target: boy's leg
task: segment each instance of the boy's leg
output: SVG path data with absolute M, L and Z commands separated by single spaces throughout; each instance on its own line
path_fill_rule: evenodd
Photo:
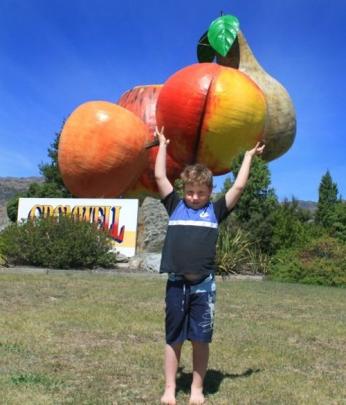
M 191 286 L 190 297 L 190 312 L 188 338 L 192 341 L 193 359 L 193 379 L 191 389 L 190 404 L 203 404 L 205 400 L 203 393 L 203 384 L 207 369 L 209 356 L 209 344 L 212 339 L 214 319 L 214 310 L 216 294 L 216 289 L 215 280 L 213 275 L 209 275 L 199 283 Z
M 176 383 L 176 376 L 179 364 L 180 358 L 181 353 L 182 343 L 178 343 L 180 344 L 175 344 L 171 345 L 166 343 L 165 350 L 165 362 L 164 366 L 165 370 L 165 391 L 161 399 L 161 403 L 164 404 L 175 405 L 176 403 L 175 397 Z
M 161 399 L 161 403 L 166 404 L 176 404 L 175 398 L 176 380 L 176 376 L 180 359 L 182 345 L 186 337 L 188 320 L 186 310 L 188 300 L 186 296 L 186 290 L 183 278 L 177 277 L 176 275 L 172 275 L 172 280 L 169 276 L 167 283 L 166 292 L 166 310 L 165 329 L 166 335 L 165 358 L 165 391 Z
M 209 355 L 209 344 L 204 342 L 192 341 L 193 370 L 193 378 L 191 388 L 190 404 L 203 404 L 205 400 L 203 393 L 203 384 L 205 375 L 207 370 Z

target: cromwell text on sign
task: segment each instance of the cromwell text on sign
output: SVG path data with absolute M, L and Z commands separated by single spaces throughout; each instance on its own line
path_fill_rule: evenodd
M 134 199 L 87 199 L 43 198 L 20 198 L 18 209 L 18 221 L 29 220 L 38 217 L 43 217 L 65 215 L 71 215 L 82 220 L 92 223 L 96 223 L 101 227 L 107 230 L 114 241 L 115 247 L 119 252 L 127 256 L 132 256 L 135 254 L 138 208 L 138 200 Z

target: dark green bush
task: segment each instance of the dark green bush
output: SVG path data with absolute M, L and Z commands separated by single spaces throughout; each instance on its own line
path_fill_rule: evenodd
M 4 253 L 4 244 L 2 240 L 0 238 L 0 267 L 7 267 L 8 265 L 7 259 Z
M 335 205 L 332 219 L 332 223 L 330 231 L 332 235 L 344 242 L 346 242 L 346 202 L 344 201 L 340 201 L 336 204 Z
M 62 217 L 55 218 L 38 219 L 8 226 L 0 235 L 0 243 L 3 252 L 11 264 L 23 264 L 43 267 L 64 269 L 73 268 L 111 267 L 115 265 L 116 261 L 116 254 L 109 251 L 112 247 L 111 240 L 105 231 L 97 229 L 95 225 L 82 221 L 76 221 L 69 217 Z
M 327 236 L 321 236 L 321 237 L 308 243 L 304 247 L 280 250 L 276 255 L 272 257 L 269 268 L 269 278 L 274 280 L 331 286 L 341 286 L 346 287 L 346 245 L 334 238 Z
M 297 200 L 292 199 L 292 201 L 285 200 L 282 204 L 278 205 L 274 213 L 274 223 L 271 244 L 271 251 L 274 255 L 279 249 L 287 249 L 302 246 L 307 242 L 309 235 L 309 222 L 304 222 L 304 218 L 308 218 L 306 213 L 299 207 Z

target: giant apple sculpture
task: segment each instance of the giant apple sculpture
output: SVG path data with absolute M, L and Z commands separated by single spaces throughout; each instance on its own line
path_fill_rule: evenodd
M 162 85 L 145 85 L 141 86 L 137 86 L 123 94 L 120 98 L 117 103 L 135 114 L 142 119 L 147 126 L 152 137 L 154 136 L 154 134 L 156 123 L 156 110 L 157 100 L 162 87 Z M 157 148 L 149 148 L 148 164 L 141 175 L 139 179 L 126 190 L 125 196 L 151 195 L 157 197 L 158 197 L 158 191 L 154 175 L 155 162 L 158 150 Z M 174 160 L 170 155 L 169 149 L 168 151 L 167 156 L 167 177 L 173 182 L 179 175 L 183 168 L 183 165 Z
M 158 126 L 164 126 L 166 137 L 171 140 L 170 149 L 172 157 L 176 160 L 186 164 L 198 162 L 206 164 L 215 175 L 229 172 L 232 159 L 242 151 L 252 147 L 262 138 L 265 125 L 266 113 L 266 103 L 264 94 L 258 86 L 245 74 L 235 69 L 211 63 L 203 63 L 191 65 L 178 71 L 167 80 L 160 92 L 157 104 L 156 117 Z
M 59 140 L 58 159 L 59 169 L 65 185 L 72 194 L 78 197 L 116 197 L 120 195 L 132 184 L 136 181 L 148 164 L 148 152 L 145 146 L 150 140 L 149 130 L 143 121 L 134 114 L 121 106 L 103 101 L 90 101 L 79 106 L 69 117 L 64 126 Z

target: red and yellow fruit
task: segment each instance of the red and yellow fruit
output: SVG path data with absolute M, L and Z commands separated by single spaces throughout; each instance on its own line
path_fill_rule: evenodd
M 138 86 L 124 93 L 118 101 L 118 104 L 128 109 L 142 119 L 149 129 L 152 139 L 154 139 L 154 134 L 156 123 L 156 107 L 158 97 L 163 85 L 147 85 L 145 86 Z M 144 170 L 138 181 L 134 184 L 126 191 L 126 195 L 131 196 L 150 194 L 154 196 L 158 196 L 158 191 L 154 175 L 155 162 L 158 150 L 157 146 L 149 149 L 148 165 Z M 179 175 L 183 168 L 183 164 L 179 163 L 172 158 L 168 148 L 167 159 L 167 177 L 173 182 Z
M 200 162 L 205 164 L 216 174 L 229 172 L 231 160 L 239 153 L 254 146 L 261 138 L 264 130 L 266 115 L 266 103 L 264 95 L 260 89 L 246 74 L 234 69 L 210 63 L 203 63 L 189 66 L 177 72 L 167 80 L 160 92 L 157 104 L 156 119 L 159 127 L 165 126 L 165 136 L 171 140 L 170 153 L 175 160 L 185 164 Z
M 69 117 L 64 126 L 59 140 L 58 157 L 59 168 L 65 185 L 74 196 L 81 197 L 116 197 L 122 194 L 142 173 L 144 169 L 148 164 L 148 151 L 144 148 L 151 138 L 146 124 L 134 114 L 121 106 L 103 101 L 90 101 L 79 106 Z

